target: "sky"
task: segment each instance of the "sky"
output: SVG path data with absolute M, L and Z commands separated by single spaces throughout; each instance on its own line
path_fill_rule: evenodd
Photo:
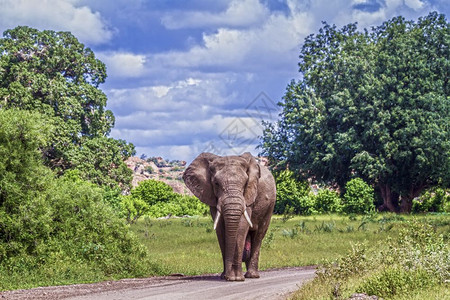
M 86 46 L 93 50 L 97 58 L 106 63 L 108 78 L 100 87 L 108 97 L 107 107 L 115 114 L 116 122 L 110 136 L 134 143 L 138 156 L 160 156 L 167 159 L 192 161 L 200 152 L 212 152 L 219 155 L 234 155 L 249 151 L 256 156 L 261 151 L 257 148 L 263 131 L 262 120 L 273 123 L 278 119 L 279 103 L 290 80 L 299 79 L 298 58 L 304 38 L 319 31 L 323 21 L 340 27 L 357 21 L 359 29 L 370 28 L 400 14 L 410 21 L 434 11 L 450 16 L 450 9 L 447 0 L 278 0 L 93 0 L 0 0 L 0 32 L 21 25 L 26 25 L 41 30 L 70 31 Z

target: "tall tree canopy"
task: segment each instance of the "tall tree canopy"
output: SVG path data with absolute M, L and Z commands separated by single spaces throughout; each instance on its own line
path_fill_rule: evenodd
M 283 110 L 276 125 L 266 124 L 262 142 L 263 153 L 279 164 L 296 172 L 298 176 L 311 178 L 344 187 L 346 182 L 353 177 L 358 176 L 374 185 L 384 202 L 384 208 L 393 211 L 410 212 L 413 198 L 426 188 L 438 184 L 448 185 L 450 180 L 450 63 L 450 27 L 444 16 L 433 12 L 415 22 L 396 17 L 369 31 L 359 32 L 355 24 L 350 24 L 340 29 L 325 23 L 318 33 L 307 37 L 301 51 L 299 64 L 301 79 L 290 83 L 280 104 Z
M 106 67 L 100 60 L 96 59 L 94 53 L 83 45 L 70 32 L 39 31 L 30 27 L 19 26 L 14 29 L 5 31 L 4 36 L 0 41 L 0 109 L 9 109 L 13 108 L 36 111 L 46 116 L 56 129 L 50 146 L 45 148 L 44 152 L 48 165 L 61 171 L 76 168 L 81 170 L 84 178 L 100 184 L 111 185 L 117 184 L 128 185 L 131 178 L 131 172 L 123 166 L 123 159 L 134 153 L 134 146 L 108 137 L 110 131 L 114 124 L 114 117 L 111 111 L 105 109 L 107 98 L 98 86 L 106 80 Z M 89 156 L 89 160 L 80 159 L 80 155 Z M 87 166 L 94 160 L 96 168 Z M 98 154 L 97 146 L 101 148 L 102 155 Z

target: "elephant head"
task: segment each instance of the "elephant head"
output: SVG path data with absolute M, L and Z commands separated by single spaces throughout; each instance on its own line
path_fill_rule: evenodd
M 215 225 L 216 227 L 218 220 L 223 213 L 225 207 L 235 206 L 247 220 L 250 226 L 252 225 L 249 217 L 246 208 L 254 203 L 257 193 L 257 186 L 260 175 L 260 167 L 252 155 L 248 152 L 238 156 L 231 156 L 223 157 L 208 153 L 202 153 L 192 162 L 183 175 L 183 178 L 190 191 L 204 203 L 210 206 L 216 207 L 219 214 L 216 216 Z
M 250 153 L 245 153 L 239 156 L 226 156 L 222 157 L 209 153 L 202 153 L 193 161 L 183 174 L 183 178 L 187 186 L 193 193 L 197 197 L 204 203 L 210 206 L 215 213 L 214 228 L 216 230 L 219 223 L 223 224 L 224 240 L 221 246 L 224 261 L 225 273 L 227 268 L 226 263 L 231 264 L 234 257 L 238 255 L 235 252 L 237 248 L 238 238 L 238 231 L 248 231 L 248 228 L 253 226 L 251 219 L 251 208 L 254 203 L 257 196 L 258 181 L 261 175 L 261 171 L 259 165 Z M 249 227 L 243 229 L 243 224 L 248 224 Z M 218 233 L 219 243 L 221 238 Z M 223 222 L 220 222 L 222 217 Z

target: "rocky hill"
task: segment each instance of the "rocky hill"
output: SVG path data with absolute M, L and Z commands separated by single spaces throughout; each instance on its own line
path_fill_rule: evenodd
M 144 159 L 137 157 L 130 157 L 125 162 L 129 168 L 133 171 L 133 176 L 132 185 L 137 186 L 139 182 L 144 180 L 153 179 L 165 182 L 173 188 L 174 192 L 182 194 L 191 194 L 185 185 L 182 179 L 182 175 L 186 167 L 186 161 L 167 161 L 160 157 L 153 157 Z

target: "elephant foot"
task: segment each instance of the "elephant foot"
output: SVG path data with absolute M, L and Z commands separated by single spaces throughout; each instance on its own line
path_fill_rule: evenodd
M 245 273 L 245 278 L 260 278 L 259 272 L 255 270 L 250 270 Z
M 245 281 L 245 277 L 241 275 L 242 276 L 226 276 L 225 274 L 224 278 L 228 281 Z
M 245 279 L 244 274 L 243 276 L 242 271 L 238 271 L 234 270 L 226 274 L 226 271 L 223 275 L 223 278 L 228 281 L 244 281 Z

